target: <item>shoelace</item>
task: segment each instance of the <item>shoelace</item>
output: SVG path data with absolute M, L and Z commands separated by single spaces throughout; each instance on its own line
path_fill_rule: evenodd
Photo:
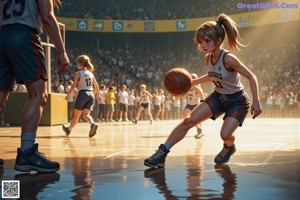
M 228 147 L 228 149 L 224 147 L 219 154 L 220 155 L 223 157 L 225 157 L 225 156 L 229 151 L 230 150 Z
M 47 161 L 49 160 L 46 158 L 44 153 L 37 151 L 36 150 L 34 154 L 43 159 Z
M 158 150 L 151 156 L 155 159 L 156 159 L 160 157 L 164 156 L 165 152 L 161 151 L 162 150 Z
M 228 97 L 224 94 L 220 94 L 222 95 L 218 98 L 221 99 L 222 103 L 223 103 L 223 102 L 228 100 Z

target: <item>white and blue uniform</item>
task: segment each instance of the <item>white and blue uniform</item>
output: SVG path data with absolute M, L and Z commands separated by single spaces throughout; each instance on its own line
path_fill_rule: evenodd
M 85 70 L 79 70 L 78 72 L 80 76 L 80 78 L 78 82 L 77 87 L 79 91 L 76 101 L 75 105 L 75 109 L 79 110 L 88 109 L 92 111 L 95 103 L 95 98 L 93 86 L 93 81 L 94 77 L 93 73 L 88 70 L 84 69 Z
M 200 102 L 200 99 L 198 94 L 197 93 L 197 86 L 196 86 L 187 93 L 187 106 L 186 104 L 185 109 L 193 110 Z
M 144 92 L 140 92 L 140 105 L 145 108 L 145 109 L 149 107 L 150 99 L 149 100 L 149 95 L 147 95 L 146 91 Z
M 243 86 L 240 81 L 240 74 L 233 70 L 227 68 L 224 63 L 224 59 L 226 55 L 230 51 L 221 50 L 218 60 L 214 64 L 211 59 L 211 54 L 209 54 L 208 59 L 208 75 L 211 80 L 215 84 L 214 91 L 210 96 L 206 98 L 204 102 L 208 104 L 213 113 L 212 119 L 215 119 L 224 113 L 225 113 L 224 119 L 227 117 L 231 117 L 235 118 L 239 121 L 241 126 L 243 122 L 247 115 L 249 108 L 249 102 L 247 94 L 243 90 Z

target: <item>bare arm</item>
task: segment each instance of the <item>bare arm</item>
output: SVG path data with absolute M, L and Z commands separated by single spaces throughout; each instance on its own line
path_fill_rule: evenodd
M 70 62 L 65 49 L 62 39 L 60 31 L 56 18 L 54 14 L 53 1 L 51 0 L 38 0 L 38 6 L 40 14 L 44 28 L 57 50 L 57 66 L 61 67 L 58 71 L 59 75 L 67 71 L 68 70 L 68 66 Z
M 102 100 L 101 96 L 100 95 L 99 87 L 95 77 L 93 77 L 93 84 L 95 88 L 99 102 L 103 101 Z
M 69 95 L 74 91 L 80 78 L 80 75 L 77 71 L 74 76 L 74 81 L 70 89 L 67 93 L 67 96 L 64 98 L 67 100 Z
M 230 53 L 225 56 L 225 65 L 231 69 L 232 69 L 241 74 L 241 75 L 249 80 L 251 90 L 253 101 L 253 103 L 251 107 L 251 114 L 253 115 L 253 119 L 257 117 L 257 116 L 261 114 L 262 110 L 260 103 L 259 95 L 258 82 L 256 76 L 240 61 L 237 57 Z
M 197 79 L 193 79 L 192 82 L 192 86 L 195 86 L 199 84 L 202 84 L 211 82 L 210 77 L 209 79 L 208 74 L 205 75 Z

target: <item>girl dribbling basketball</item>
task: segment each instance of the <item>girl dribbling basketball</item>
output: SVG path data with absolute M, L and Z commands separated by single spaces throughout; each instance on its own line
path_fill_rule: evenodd
M 201 77 L 192 81 L 192 85 L 202 84 L 211 82 L 215 85 L 213 93 L 209 96 L 192 111 L 190 117 L 184 119 L 171 133 L 164 144 L 160 145 L 158 151 L 144 161 L 144 164 L 149 167 L 164 167 L 165 159 L 171 148 L 177 143 L 184 138 L 188 130 L 194 126 L 209 118 L 215 119 L 225 113 L 223 124 L 221 128 L 220 135 L 223 141 L 223 148 L 217 155 L 214 160 L 216 164 L 223 164 L 228 162 L 230 158 L 236 151 L 234 142 L 235 138 L 234 133 L 238 126 L 241 126 L 249 110 L 249 103 L 247 94 L 244 92 L 244 88 L 240 81 L 240 75 L 249 80 L 252 96 L 253 103 L 251 107 L 251 112 L 253 119 L 260 115 L 262 111 L 258 91 L 258 84 L 256 76 L 234 55 L 221 47 L 225 39 L 225 35 L 227 35 L 229 50 L 239 50 L 239 46 L 243 46 L 239 41 L 239 34 L 236 23 L 229 17 L 225 14 L 221 14 L 216 21 L 210 21 L 201 25 L 196 32 L 194 37 L 194 41 L 197 45 L 199 51 L 206 53 L 205 58 L 208 73 Z

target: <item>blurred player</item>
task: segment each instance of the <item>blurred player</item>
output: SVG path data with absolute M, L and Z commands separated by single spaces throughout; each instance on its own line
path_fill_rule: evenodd
M 144 84 L 140 85 L 140 87 L 141 92 L 140 93 L 140 98 L 139 105 L 136 116 L 136 119 L 132 121 L 135 124 L 137 124 L 140 116 L 141 112 L 145 109 L 147 115 L 150 120 L 150 124 L 152 124 L 153 120 L 152 113 L 151 115 L 150 108 L 150 100 L 152 99 L 152 95 L 146 90 L 146 86 L 147 85 Z
M 224 144 L 222 149 L 217 155 L 214 160 L 216 164 L 223 164 L 228 162 L 230 158 L 236 151 L 234 142 L 235 138 L 234 133 L 238 126 L 242 126 L 242 124 L 247 115 L 249 108 L 249 102 L 247 94 L 243 90 L 244 88 L 240 81 L 240 74 L 248 79 L 252 93 L 253 103 L 251 107 L 251 114 L 253 114 L 253 119 L 260 115 L 262 111 L 258 91 L 258 84 L 256 76 L 242 63 L 240 62 L 238 58 L 228 51 L 222 48 L 225 37 L 227 35 L 229 49 L 236 50 L 242 45 L 239 41 L 239 34 L 236 23 L 229 17 L 225 14 L 221 14 L 216 21 L 210 21 L 203 24 L 199 27 L 195 34 L 194 40 L 199 50 L 205 53 L 205 62 L 208 67 L 208 73 L 200 78 L 193 80 L 192 85 L 208 83 L 212 82 L 215 85 L 213 93 L 209 96 L 193 110 L 190 116 L 182 121 L 171 133 L 164 144 L 160 145 L 158 151 L 144 161 L 145 165 L 151 167 L 164 167 L 165 163 L 165 159 L 171 148 L 177 143 L 184 138 L 190 128 L 203 121 L 209 118 L 215 119 L 225 113 L 224 120 L 220 133 L 222 139 Z
M 58 171 L 60 167 L 59 163 L 47 159 L 38 149 L 38 143 L 35 144 L 36 134 L 41 117 L 43 109 L 46 103 L 48 94 L 46 88 L 46 84 L 47 78 L 45 64 L 44 52 L 39 35 L 42 33 L 43 27 L 54 44 L 57 51 L 57 65 L 59 68 L 58 73 L 60 74 L 66 71 L 70 62 L 63 43 L 59 28 L 54 12 L 54 6 L 60 5 L 60 0 L 54 0 L 18 1 L 1 0 L 0 3 L 0 68 L 0 108 L 8 101 L 9 92 L 13 87 L 14 81 L 20 84 L 25 84 L 28 91 L 29 98 L 24 108 L 21 121 L 21 147 L 17 149 L 17 155 L 15 167 L 16 170 L 26 172 L 33 170 L 40 172 L 51 172 Z M 4 163 L 1 159 L 0 166 Z
M 204 95 L 202 90 L 203 89 L 198 86 L 193 86 L 190 91 L 186 94 L 187 96 L 187 104 L 185 107 L 183 115 L 184 118 L 189 118 L 192 111 L 200 102 L 201 99 L 204 99 Z M 203 132 L 201 127 L 201 123 L 195 125 L 196 129 L 197 129 L 197 133 L 194 137 L 198 139 L 202 137 L 203 136 Z M 191 75 L 193 79 L 197 79 L 199 77 L 195 74 L 191 74 Z
M 82 113 L 83 117 L 90 125 L 89 137 L 93 137 L 96 133 L 98 127 L 99 126 L 95 124 L 94 120 L 90 114 L 93 110 L 95 102 L 94 88 L 95 88 L 99 102 L 103 101 L 101 98 L 98 84 L 92 72 L 94 71 L 94 67 L 90 60 L 89 56 L 81 55 L 76 59 L 78 71 L 74 74 L 74 81 L 72 86 L 67 95 L 64 99 L 68 100 L 69 94 L 70 96 L 77 86 L 78 94 L 76 99 L 74 111 L 74 115 L 69 127 L 62 125 L 63 131 L 65 132 L 66 136 L 70 136 L 71 131 L 76 125 Z

